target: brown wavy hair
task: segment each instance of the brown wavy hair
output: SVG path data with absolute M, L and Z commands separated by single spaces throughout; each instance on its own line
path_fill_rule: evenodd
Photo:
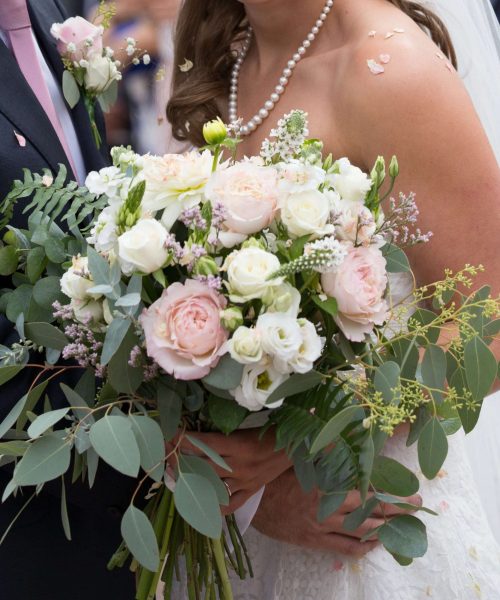
M 187 57 L 193 64 L 192 69 L 184 72 L 175 67 L 172 84 L 172 94 L 167 106 L 167 117 L 172 125 L 174 137 L 181 141 L 188 141 L 197 146 L 203 146 L 202 125 L 220 114 L 215 100 L 227 96 L 231 69 L 234 62 L 234 47 L 242 37 L 246 27 L 246 18 L 244 5 L 237 0 L 184 0 L 179 16 L 175 38 L 175 65 L 181 65 Z M 406 0 L 387 0 L 406 14 L 429 34 L 431 38 L 456 67 L 457 59 L 450 36 L 442 20 L 434 13 L 417 2 Z

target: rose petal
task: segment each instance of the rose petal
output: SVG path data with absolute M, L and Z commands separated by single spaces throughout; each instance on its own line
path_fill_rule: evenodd
M 453 66 L 450 64 L 452 63 L 446 62 L 445 65 L 447 69 L 451 72 L 455 71 L 454 70 Z
M 25 137 L 20 134 L 18 134 L 14 129 L 14 134 L 20 147 L 25 147 L 26 145 L 26 141 Z
M 384 39 L 388 39 L 393 37 L 396 34 L 393 32 L 387 32 L 385 36 L 384 35 Z
M 391 59 L 391 55 L 387 54 L 380 54 L 379 56 L 380 62 L 384 64 L 388 64 L 389 63 Z
M 369 69 L 372 74 L 377 75 L 381 74 L 385 72 L 385 69 L 381 64 L 377 63 L 374 59 L 371 59 L 367 60 L 367 65 Z
M 193 67 L 194 66 L 192 61 L 188 59 L 185 59 L 184 63 L 180 65 L 179 66 L 179 70 L 182 72 L 186 72 L 190 71 Z
M 435 56 L 441 60 L 444 60 L 444 55 L 439 52 L 436 52 Z
M 393 30 L 395 33 L 399 33 L 400 34 L 405 33 L 405 29 L 401 28 L 394 28 Z
M 376 30 L 373 30 L 368 33 L 368 37 L 375 37 L 375 36 L 377 32 Z

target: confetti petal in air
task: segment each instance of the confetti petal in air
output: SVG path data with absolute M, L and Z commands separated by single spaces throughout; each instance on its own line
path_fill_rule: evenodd
M 373 30 L 368 33 L 368 37 L 372 37 L 371 38 L 375 37 L 375 36 L 377 32 L 376 30 Z
M 367 65 L 369 69 L 372 74 L 377 75 L 381 74 L 385 72 L 385 68 L 383 66 L 373 59 L 369 59 L 368 61 L 367 59 Z
M 387 64 L 389 63 L 391 59 L 391 55 L 387 54 L 380 54 L 379 58 L 381 63 L 383 64 Z
M 454 70 L 453 66 L 450 64 L 452 63 L 446 62 L 445 65 L 447 69 L 451 72 L 455 71 Z
M 396 33 L 402 34 L 405 33 L 405 29 L 401 28 L 395 28 L 392 30 Z
M 180 65 L 179 66 L 179 70 L 182 72 L 186 72 L 190 71 L 193 67 L 193 62 L 188 59 L 185 59 L 184 63 Z
M 444 60 L 444 55 L 439 52 L 436 52 L 436 57 L 440 59 L 440 60 Z
M 18 133 L 14 130 L 14 134 L 20 147 L 25 147 L 26 145 L 26 141 L 25 137 Z
M 384 35 L 384 39 L 388 39 L 393 37 L 396 34 L 393 32 L 387 32 L 385 36 Z

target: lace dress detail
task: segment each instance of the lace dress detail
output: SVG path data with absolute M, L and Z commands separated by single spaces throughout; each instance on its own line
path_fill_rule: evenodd
M 427 481 L 418 469 L 416 445 L 406 448 L 404 437 L 394 438 L 388 442 L 386 454 L 399 460 L 416 472 L 420 480 L 420 492 L 426 506 L 439 513 L 438 518 L 421 512 L 419 516 L 428 526 L 429 548 L 427 554 L 408 567 L 402 567 L 382 548 L 377 548 L 362 559 L 351 559 L 341 555 L 317 552 L 275 541 L 250 528 L 245 535 L 256 576 L 244 582 L 234 579 L 235 600 L 417 600 L 431 598 L 438 600 L 498 600 L 500 596 L 500 548 L 494 540 L 481 507 L 472 473 L 465 456 L 463 432 L 449 438 L 450 449 L 446 463 L 435 480 Z

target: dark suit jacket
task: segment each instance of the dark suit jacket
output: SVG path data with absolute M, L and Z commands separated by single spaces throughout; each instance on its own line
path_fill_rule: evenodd
M 85 485 L 72 486 L 69 496 L 69 513 L 73 536 L 73 542 L 66 541 L 61 526 L 58 494 L 61 482 L 50 483 L 20 517 L 0 548 L 0 600 L 99 600 L 103 599 L 132 600 L 134 596 L 133 579 L 127 568 L 110 573 L 106 571 L 107 561 L 120 543 L 119 525 L 121 515 L 129 501 L 134 482 L 107 469 L 101 460 L 95 486 L 90 494 Z M 71 170 L 57 136 L 8 48 L 0 40 L 0 196 L 4 197 L 10 189 L 13 180 L 22 177 L 22 167 L 38 172 L 47 167 L 56 172 L 59 163 L 64 163 Z M 29 0 L 32 24 L 41 49 L 57 80 L 61 82 L 63 67 L 50 32 L 51 23 L 64 21 L 65 16 L 57 0 Z M 107 164 L 107 149 L 98 152 L 93 141 L 88 116 L 81 101 L 71 112 L 87 170 L 99 169 Z M 0 421 L 4 418 L 12 406 L 26 391 L 30 376 L 27 370 L 24 374 L 0 388 Z M 28 491 L 0 505 L 0 538 L 32 491 Z M 5 317 L 0 316 L 0 344 L 9 345 L 16 340 L 15 330 Z M 9 466 L 0 468 L 0 496 L 11 475 Z M 17 206 L 13 224 L 18 228 L 26 225 L 26 216 L 21 215 L 22 202 Z M 26 147 L 19 146 L 14 131 L 26 137 Z M 97 111 L 98 124 L 103 128 L 102 115 Z M 3 280 L 0 287 L 9 287 L 9 281 Z M 56 404 L 64 399 L 55 396 Z

